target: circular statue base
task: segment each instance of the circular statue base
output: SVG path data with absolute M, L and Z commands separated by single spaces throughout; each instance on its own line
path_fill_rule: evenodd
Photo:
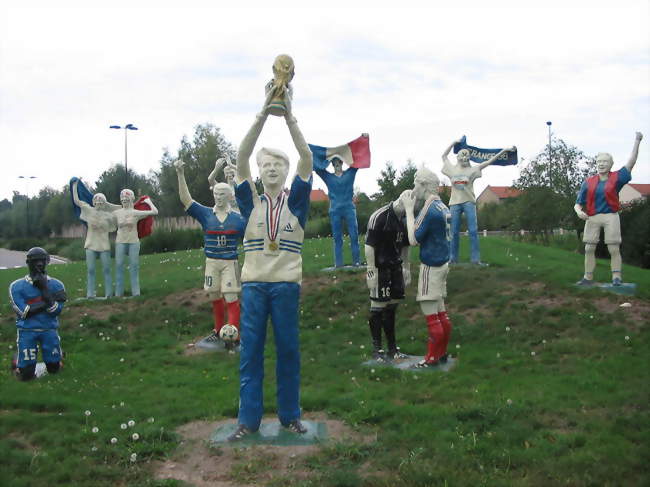
M 392 360 L 388 362 L 384 361 L 379 361 L 372 359 L 362 363 L 363 366 L 368 367 L 381 367 L 392 368 L 400 370 L 418 371 L 427 372 L 448 372 L 455 367 L 458 361 L 458 358 L 449 357 L 445 363 L 439 363 L 438 365 L 420 368 L 415 366 L 423 360 L 424 356 L 417 356 L 407 355 L 405 358 Z
M 236 447 L 260 445 L 289 446 L 303 446 L 321 443 L 327 439 L 327 423 L 310 421 L 300 421 L 307 431 L 301 434 L 292 432 L 281 426 L 278 421 L 262 423 L 258 431 L 247 436 L 240 440 L 229 442 L 227 438 L 236 431 L 238 425 L 234 423 L 227 424 L 220 426 L 213 432 L 208 441 L 209 446 L 224 446 L 226 445 Z

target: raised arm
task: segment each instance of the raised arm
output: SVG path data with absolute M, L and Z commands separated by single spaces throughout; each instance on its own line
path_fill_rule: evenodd
M 260 113 L 256 115 L 255 121 L 248 131 L 244 138 L 240 144 L 237 155 L 236 166 L 237 171 L 236 180 L 238 184 L 246 180 L 252 180 L 250 169 L 250 158 L 268 116 L 268 105 L 273 95 L 273 90 L 268 90 L 266 94 L 266 98 L 262 109 Z
M 632 153 L 628 162 L 625 167 L 631 172 L 631 171 L 636 163 L 638 156 L 639 146 L 643 136 L 641 132 L 636 132 L 635 140 L 633 148 Z
M 221 168 L 225 165 L 225 160 L 226 159 L 220 158 L 216 160 L 214 169 L 212 171 L 208 176 L 208 180 L 209 186 L 212 189 L 216 183 L 216 178 L 217 174 Z
M 516 146 L 512 146 L 512 147 L 503 149 L 488 160 L 478 165 L 478 168 L 481 170 L 495 162 L 500 156 L 506 152 L 511 152 L 516 150 Z
M 140 219 L 144 218 L 148 216 L 154 216 L 158 214 L 158 210 L 153 203 L 151 199 L 152 198 L 147 197 L 144 201 L 152 208 L 149 210 L 133 210 L 135 211 L 138 218 Z
M 179 158 L 174 163 L 178 179 L 179 195 L 181 202 L 186 210 L 190 207 L 193 201 L 188 188 L 184 174 L 184 165 L 183 161 Z
M 90 205 L 84 201 L 80 200 L 78 194 L 78 186 L 79 180 L 77 180 L 73 183 L 72 188 L 72 194 L 73 200 L 75 204 L 76 205 L 80 207 L 90 207 Z
M 295 146 L 299 154 L 299 160 L 297 166 L 297 173 L 304 181 L 308 181 L 311 176 L 313 168 L 313 155 L 306 142 L 303 135 L 298 126 L 296 118 L 292 115 L 291 99 L 291 95 L 288 91 L 285 95 L 285 103 L 286 107 L 285 118 L 290 133 Z
M 456 144 L 460 143 L 460 139 L 456 139 L 458 140 L 453 141 L 445 150 L 442 155 L 443 165 L 447 165 L 451 164 L 448 158 L 448 156 L 451 151 Z
M 414 212 L 415 198 L 411 191 L 407 194 L 402 194 L 401 198 L 405 210 L 409 245 L 414 246 L 418 245 L 415 235 L 415 223 Z

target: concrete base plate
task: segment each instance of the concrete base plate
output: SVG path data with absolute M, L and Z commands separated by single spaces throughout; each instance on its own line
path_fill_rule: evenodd
M 446 363 L 431 367 L 423 368 L 415 368 L 414 366 L 425 358 L 422 356 L 417 356 L 407 355 L 406 358 L 394 360 L 390 362 L 379 362 L 373 359 L 363 362 L 362 365 L 366 367 L 387 367 L 402 370 L 407 370 L 427 372 L 447 372 L 454 368 L 458 360 L 457 358 L 449 357 Z
M 328 267 L 321 269 L 321 272 L 329 272 L 327 273 L 336 272 L 366 272 L 366 264 L 362 264 L 358 266 L 350 265 L 346 265 L 339 267 Z
M 305 421 L 300 422 L 307 428 L 307 432 L 303 434 L 294 433 L 282 427 L 279 422 L 272 422 L 262 423 L 258 431 L 249 435 L 242 439 L 231 443 L 227 441 L 227 438 L 234 433 L 238 425 L 234 423 L 223 425 L 217 428 L 212 434 L 208 442 L 210 446 L 225 446 L 242 447 L 258 445 L 293 446 L 300 446 L 311 445 L 323 442 L 327 439 L 327 427 L 326 423 L 320 422 Z
M 614 293 L 622 295 L 633 296 L 636 292 L 636 283 L 622 283 L 621 285 L 615 286 L 610 283 L 603 283 L 595 282 L 590 285 L 582 285 L 576 282 L 575 286 L 581 289 L 595 289 L 595 288 Z

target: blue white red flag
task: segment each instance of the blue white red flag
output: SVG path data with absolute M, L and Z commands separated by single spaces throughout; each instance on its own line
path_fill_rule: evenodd
M 370 167 L 371 159 L 369 144 L 369 135 L 365 133 L 356 139 L 346 144 L 336 147 L 329 148 L 310 144 L 309 145 L 313 155 L 313 159 L 314 169 L 321 169 L 325 170 L 334 156 L 338 157 L 351 167 L 359 169 Z

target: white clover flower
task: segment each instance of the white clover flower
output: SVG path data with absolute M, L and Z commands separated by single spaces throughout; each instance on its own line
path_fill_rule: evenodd
M 461 347 L 460 343 L 459 345 L 458 343 L 456 346 L 456 349 L 460 349 Z
M 133 427 L 135 425 L 135 421 L 133 420 L 129 420 L 127 424 L 128 424 L 129 427 Z
M 541 342 L 544 344 L 546 344 L 546 340 L 545 339 Z
M 122 430 L 126 430 L 127 429 L 127 425 L 126 423 L 122 423 L 120 426 L 120 427 Z
M 111 438 L 110 442 L 112 443 L 110 444 L 116 444 L 118 441 L 116 437 L 112 437 L 114 438 Z
M 85 324 L 81 323 L 80 322 L 79 327 L 83 327 L 84 325 Z
M 104 335 L 103 332 L 99 332 L 99 336 L 103 336 Z
M 360 345 L 360 349 L 365 349 L 365 345 Z
M 123 330 L 122 329 L 122 326 L 118 326 L 117 329 L 119 331 Z
M 510 327 L 508 326 L 506 326 L 505 329 L 506 332 L 509 332 L 510 331 Z
M 147 421 L 150 423 L 154 423 L 155 420 L 154 417 L 149 417 Z
M 90 410 L 86 410 L 84 414 L 87 416 L 90 416 L 92 414 Z
M 531 356 L 535 356 L 536 355 L 535 351 L 531 351 Z
M 136 462 L 137 460 L 137 453 L 132 453 L 130 456 L 130 461 L 132 462 Z
M 135 441 L 139 440 L 139 435 L 138 433 L 134 433 L 132 436 L 132 439 Z
M 626 335 L 625 338 L 626 341 L 629 341 L 630 339 L 630 337 Z
M 373 374 L 375 373 L 375 369 L 371 369 L 370 371 L 372 375 Z
M 124 362 L 126 360 L 124 358 L 120 358 L 120 362 Z
M 93 427 L 91 431 L 93 432 L 91 433 L 97 433 L 99 432 L 99 428 L 97 427 Z

